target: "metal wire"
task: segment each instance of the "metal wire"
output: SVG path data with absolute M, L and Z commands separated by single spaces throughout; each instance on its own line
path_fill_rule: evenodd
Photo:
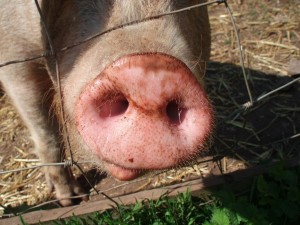
M 299 77 L 295 79 L 271 91 L 258 97 L 251 103 L 252 102 L 247 102 L 243 104 L 246 107 L 252 106 L 253 104 L 258 102 L 271 95 L 281 90 L 290 86 L 299 81 L 300 81 L 300 77 Z M 300 74 L 298 74 L 293 75 L 296 76 Z
M 243 74 L 246 87 L 248 94 L 249 99 L 249 103 L 247 106 L 249 107 L 253 105 L 253 100 L 250 87 L 248 81 L 247 76 L 245 70 L 243 54 L 243 52 L 239 36 L 237 27 L 235 22 L 234 19 L 233 15 L 229 6 L 226 0 L 224 0 L 225 6 L 230 17 L 232 24 L 233 27 L 235 32 L 234 31 L 237 41 L 239 54 L 240 62 L 242 69 Z
M 32 169 L 40 168 L 50 166 L 62 166 L 66 167 L 73 166 L 74 162 L 75 161 L 71 162 L 70 160 L 66 160 L 63 162 L 45 163 L 36 165 L 34 166 L 27 167 L 21 168 L 10 170 L 0 171 L 0 175 L 6 174 L 9 173 L 19 172 Z M 76 164 L 81 164 L 92 163 L 92 161 L 84 161 L 80 162 L 76 162 Z

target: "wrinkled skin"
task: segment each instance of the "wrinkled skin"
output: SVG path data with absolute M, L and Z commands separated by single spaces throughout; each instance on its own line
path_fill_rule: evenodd
M 30 132 L 38 157 L 45 163 L 61 161 L 64 153 L 59 123 L 68 127 L 70 143 L 76 160 L 84 159 L 93 161 L 98 168 L 120 180 L 130 180 L 149 170 L 172 168 L 186 164 L 204 152 L 212 130 L 213 119 L 211 107 L 202 86 L 206 63 L 209 59 L 210 43 L 210 30 L 206 8 L 202 7 L 186 12 L 140 23 L 118 29 L 66 51 L 57 54 L 66 122 L 61 120 L 60 110 L 56 109 L 57 114 L 53 114 L 52 105 L 59 107 L 55 61 L 53 57 L 7 66 L 0 69 L 0 79 L 3 87 L 13 102 Z M 40 1 L 54 49 L 59 50 L 100 32 L 125 23 L 194 4 L 200 1 L 160 0 L 156 1 L 144 0 L 114 0 L 60 1 Z M 49 44 L 40 23 L 40 19 L 33 1 L 13 0 L 5 0 L 0 2 L 0 62 L 24 58 L 39 54 L 49 49 Z M 55 189 L 58 198 L 66 198 L 75 194 L 80 194 L 81 190 L 67 170 L 59 167 L 48 167 L 46 173 L 47 180 Z M 71 205 L 71 200 L 61 200 L 62 205 Z

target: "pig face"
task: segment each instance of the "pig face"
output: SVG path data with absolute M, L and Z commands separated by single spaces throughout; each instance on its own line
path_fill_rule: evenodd
M 57 54 L 63 90 L 63 101 L 68 120 L 63 123 L 69 127 L 72 150 L 81 158 L 90 160 L 116 178 L 122 180 L 129 180 L 135 178 L 144 171 L 170 168 L 185 164 L 194 159 L 205 150 L 212 130 L 213 119 L 211 106 L 202 86 L 202 81 L 209 56 L 210 44 L 209 26 L 206 8 L 199 8 L 188 12 L 164 17 L 120 28 L 69 50 Z M 124 23 L 169 11 L 191 4 L 195 1 L 158 1 L 134 0 L 128 1 L 117 0 L 113 1 L 79 1 L 59 3 L 55 1 L 43 1 L 43 9 L 55 50 L 73 44 L 88 37 Z M 57 85 L 54 60 L 48 57 L 46 64 L 53 81 Z M 48 48 L 47 40 L 43 45 Z

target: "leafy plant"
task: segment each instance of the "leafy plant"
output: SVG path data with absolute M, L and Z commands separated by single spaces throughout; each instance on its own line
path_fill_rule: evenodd
M 285 168 L 282 164 L 279 164 L 267 173 L 255 177 L 251 186 L 241 194 L 234 193 L 228 186 L 223 188 L 219 191 L 212 193 L 210 197 L 210 201 L 206 202 L 202 199 L 198 197 L 192 197 L 189 191 L 185 193 L 180 194 L 175 198 L 170 198 L 163 196 L 156 201 L 148 199 L 130 206 L 121 206 L 112 210 L 108 210 L 103 212 L 98 212 L 82 218 L 76 217 L 75 216 L 67 220 L 56 221 L 55 224 L 60 225 L 83 225 L 87 224 L 104 225 L 128 224 L 132 225 L 139 224 L 163 225 L 174 224 L 184 224 L 191 225 L 195 224 L 214 225 L 275 225 L 287 224 L 289 225 L 298 224 L 300 220 L 300 191 L 299 168 L 289 169 Z

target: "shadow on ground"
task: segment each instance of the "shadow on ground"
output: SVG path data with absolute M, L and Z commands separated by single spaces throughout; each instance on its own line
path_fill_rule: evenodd
M 241 159 L 250 165 L 268 160 L 287 158 L 299 157 L 300 139 L 299 135 L 300 131 L 300 83 L 297 82 L 290 86 L 269 96 L 262 100 L 257 102 L 247 110 L 242 110 L 242 105 L 249 100 L 242 74 L 241 68 L 231 64 L 224 64 L 213 62 L 209 64 L 209 68 L 206 76 L 207 80 L 207 90 L 213 102 L 216 111 L 217 125 L 215 142 L 212 148 L 212 152 Z M 247 70 L 249 77 L 253 99 L 256 99 L 264 94 L 277 88 L 295 79 L 298 76 L 278 76 L 271 74 L 266 74 L 262 72 L 253 70 Z

